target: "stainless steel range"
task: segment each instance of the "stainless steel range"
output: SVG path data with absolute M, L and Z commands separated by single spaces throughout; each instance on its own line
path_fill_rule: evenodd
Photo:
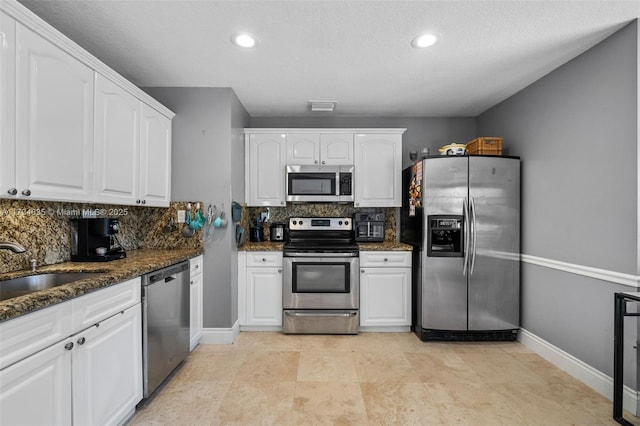
M 359 323 L 359 249 L 354 239 L 352 218 L 289 218 L 289 235 L 283 250 L 284 273 L 283 282 L 283 332 L 289 334 L 357 334 Z

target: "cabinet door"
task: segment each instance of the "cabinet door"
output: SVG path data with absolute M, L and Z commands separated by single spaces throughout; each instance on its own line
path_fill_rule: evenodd
M 140 191 L 139 196 L 140 204 L 151 206 L 168 207 L 170 198 L 171 162 L 171 120 L 146 104 L 142 103 L 141 108 L 140 164 Z
M 72 414 L 71 351 L 64 348 L 66 342 L 59 342 L 7 368 L 0 371 L 0 425 L 72 425 Z
M 246 295 L 247 299 L 246 306 L 246 325 L 255 325 L 282 326 L 282 268 L 247 268 L 247 274 L 246 278 L 247 282 Z
M 322 134 L 320 138 L 320 152 L 321 164 L 332 165 L 354 165 L 354 160 L 353 156 L 354 150 L 353 134 L 346 133 L 344 134 Z
M 120 424 L 142 398 L 142 351 L 141 328 L 141 306 L 138 304 L 72 337 L 75 347 L 73 351 L 73 416 L 74 424 L 93 425 Z
M 0 198 L 14 198 L 18 195 L 15 179 L 15 64 L 15 35 L 16 21 L 0 11 Z
M 361 305 L 360 303 L 361 326 L 411 326 L 411 272 L 410 268 L 367 268 L 361 270 L 360 279 Z
M 95 201 L 116 204 L 135 204 L 139 186 L 138 176 L 139 172 L 140 108 L 141 102 L 131 94 L 101 75 L 97 75 L 96 79 L 95 108 L 95 134 L 94 143 L 95 154 L 94 175 Z
M 354 162 L 354 207 L 401 207 L 402 135 L 398 134 L 356 134 L 354 146 L 355 157 Z
M 246 198 L 248 206 L 285 206 L 285 200 L 286 134 L 250 134 L 246 143 L 248 144 L 246 170 Z
M 202 274 L 197 274 L 199 275 L 192 276 L 190 282 L 190 350 L 193 350 L 198 344 L 202 334 L 203 307 L 202 296 Z
M 17 187 L 19 195 L 32 198 L 71 201 L 86 201 L 92 198 L 93 138 L 93 113 L 94 71 L 31 30 L 18 23 L 16 34 L 17 49 L 16 84 L 16 155 Z
M 319 164 L 319 156 L 320 134 L 287 134 L 286 138 L 287 152 L 286 164 L 301 165 L 315 165 Z

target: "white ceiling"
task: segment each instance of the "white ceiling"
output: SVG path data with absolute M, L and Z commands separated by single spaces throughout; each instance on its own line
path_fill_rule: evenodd
M 231 87 L 252 117 L 321 115 L 348 116 L 393 116 L 436 117 L 475 116 L 518 91 L 602 40 L 640 15 L 640 0 L 627 1 L 537 0 L 468 1 L 334 0 L 243 1 L 131 0 L 20 0 L 24 5 L 86 49 L 139 86 Z M 238 31 L 249 31 L 260 39 L 259 47 L 244 52 L 230 43 L 230 37 Z M 440 42 L 431 48 L 419 50 L 410 47 L 411 38 L 424 31 L 435 31 L 442 35 Z M 312 113 L 308 111 L 307 100 L 337 100 L 335 113 Z

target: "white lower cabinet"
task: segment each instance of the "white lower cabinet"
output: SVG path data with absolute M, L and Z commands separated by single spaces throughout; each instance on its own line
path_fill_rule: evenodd
M 382 330 L 386 327 L 398 327 L 405 328 L 411 326 L 411 252 L 372 251 L 374 252 L 360 252 L 360 323 L 361 329 L 373 328 Z
M 0 425 L 68 425 L 72 423 L 71 352 L 65 348 L 65 343 L 59 342 L 15 364 L 0 371 Z
M 0 425 L 107 425 L 123 423 L 134 411 L 136 405 L 142 398 L 142 356 L 141 331 L 140 279 L 138 278 L 15 319 L 0 324 L 0 333 L 11 338 L 12 351 L 1 352 L 0 365 L 7 366 L 0 371 Z M 43 348 L 37 348 L 27 353 L 21 349 L 28 344 L 26 339 L 20 339 L 19 331 L 39 325 L 54 330 L 67 330 L 63 338 Z M 83 312 L 77 318 L 83 318 L 87 312 L 105 312 L 102 316 L 95 316 L 96 322 L 88 327 L 72 329 L 69 325 L 76 312 Z M 132 294 L 137 295 L 129 305 L 120 310 L 122 299 L 130 299 Z M 104 291 L 114 302 L 106 303 L 98 297 Z M 124 297 L 117 297 L 116 293 L 121 291 Z M 54 323 L 61 322 L 65 325 L 60 327 Z M 48 318 L 53 324 L 47 323 Z
M 74 345 L 72 351 L 73 415 L 73 423 L 77 425 L 107 425 L 118 424 L 127 418 L 135 409 L 136 404 L 142 399 L 143 390 L 142 383 L 141 309 L 140 303 L 72 337 Z
M 203 323 L 203 255 L 190 259 L 190 350 L 193 350 L 197 346 L 202 335 Z
M 257 326 L 282 327 L 282 252 L 239 252 L 238 286 L 239 290 L 239 316 L 240 326 Z

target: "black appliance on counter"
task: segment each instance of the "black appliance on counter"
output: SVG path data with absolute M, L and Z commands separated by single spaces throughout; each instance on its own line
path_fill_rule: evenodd
M 367 242 L 380 242 L 384 241 L 385 233 L 385 214 L 380 212 L 355 212 L 353 218 L 356 241 Z
M 102 262 L 125 258 L 126 253 L 119 243 L 116 236 L 119 231 L 119 220 L 114 218 L 81 218 L 81 219 L 71 219 L 71 261 L 81 261 Z

